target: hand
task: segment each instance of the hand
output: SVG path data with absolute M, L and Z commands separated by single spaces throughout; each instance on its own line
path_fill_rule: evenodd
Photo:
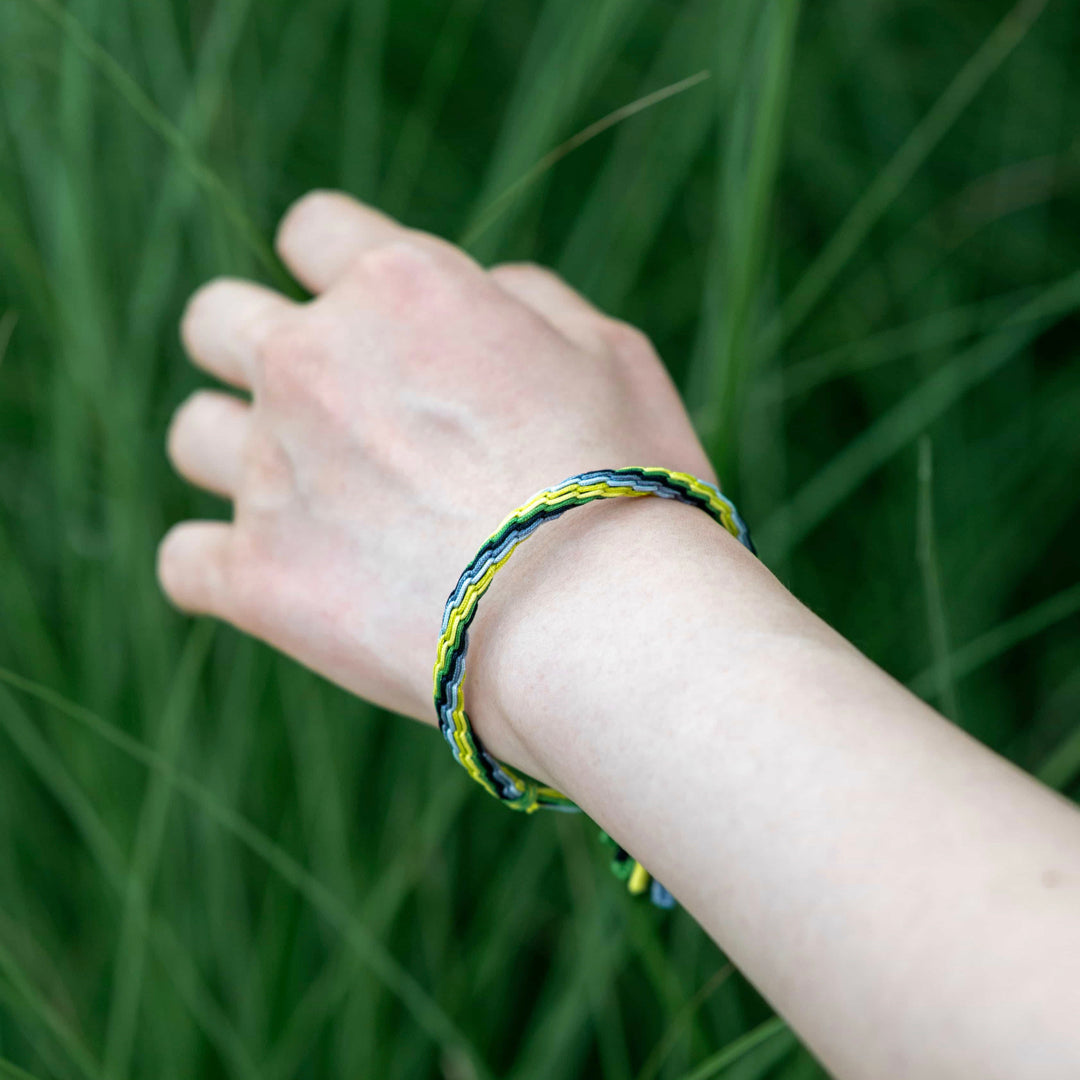
M 434 723 L 431 674 L 444 602 L 474 552 L 503 518 L 537 490 L 589 469 L 656 464 L 715 479 L 668 375 L 644 334 L 599 312 L 552 273 L 531 265 L 505 265 L 486 272 L 452 244 L 405 227 L 341 194 L 317 192 L 304 197 L 287 213 L 276 238 L 281 258 L 316 298 L 302 305 L 254 283 L 220 278 L 195 293 L 182 320 L 182 339 L 194 363 L 251 396 L 249 400 L 213 389 L 196 392 L 176 413 L 167 438 L 170 458 L 182 476 L 233 501 L 233 522 L 184 522 L 167 533 L 159 552 L 159 577 L 166 594 L 183 610 L 215 615 L 270 643 L 344 687 L 388 708 Z

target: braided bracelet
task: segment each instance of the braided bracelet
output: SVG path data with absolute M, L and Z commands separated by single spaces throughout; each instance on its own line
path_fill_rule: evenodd
M 469 628 L 480 601 L 499 569 L 507 562 L 517 545 L 543 524 L 574 508 L 601 498 L 658 496 L 690 504 L 705 511 L 753 553 L 748 530 L 734 506 L 712 485 L 687 474 L 659 468 L 634 467 L 583 473 L 538 493 L 507 517 L 469 564 L 446 602 L 434 673 L 434 696 L 439 726 L 456 759 L 476 782 L 511 808 L 530 813 L 541 807 L 576 812 L 579 808 L 563 794 L 496 760 L 475 737 L 464 705 L 463 688 Z M 653 903 L 665 908 L 675 904 L 670 893 L 616 843 L 612 868 L 635 895 L 649 890 Z

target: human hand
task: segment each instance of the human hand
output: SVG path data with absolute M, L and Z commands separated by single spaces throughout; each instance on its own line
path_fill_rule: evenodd
M 655 464 L 715 479 L 669 376 L 644 335 L 598 311 L 552 273 L 531 265 L 505 265 L 486 272 L 456 247 L 433 236 L 410 230 L 344 195 L 316 191 L 293 205 L 280 226 L 276 242 L 281 258 L 316 298 L 302 305 L 254 283 L 221 278 L 201 288 L 191 300 L 182 321 L 182 341 L 195 364 L 252 397 L 201 389 L 179 407 L 168 433 L 169 458 L 185 478 L 234 502 L 233 522 L 188 521 L 173 527 L 161 544 L 157 571 L 164 591 L 180 609 L 217 616 L 277 647 L 361 697 L 432 723 L 431 672 L 444 602 L 471 556 L 505 516 L 537 490 L 589 469 Z

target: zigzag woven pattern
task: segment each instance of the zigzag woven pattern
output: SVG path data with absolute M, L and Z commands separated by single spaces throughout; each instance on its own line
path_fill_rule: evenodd
M 464 706 L 463 687 L 469 628 L 480 602 L 498 570 L 507 562 L 517 545 L 543 524 L 574 508 L 601 498 L 658 496 L 690 504 L 704 510 L 752 552 L 748 530 L 734 506 L 713 486 L 688 474 L 652 467 L 634 467 L 583 473 L 538 493 L 507 517 L 468 565 L 446 603 L 434 672 L 434 698 L 440 729 L 456 759 L 476 782 L 511 808 L 530 813 L 540 808 L 577 811 L 576 805 L 559 792 L 497 761 L 475 737 Z M 630 877 L 631 892 L 641 892 L 648 886 L 648 875 L 636 862 Z M 653 899 L 665 906 L 666 891 L 653 882 Z M 617 861 L 621 867 L 626 861 L 623 852 Z

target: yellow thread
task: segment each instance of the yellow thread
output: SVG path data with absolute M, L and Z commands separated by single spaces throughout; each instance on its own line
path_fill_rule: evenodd
M 628 891 L 633 895 L 639 895 L 645 891 L 649 884 L 650 878 L 650 874 L 641 863 L 635 860 L 635 865 L 628 882 Z
M 576 483 L 560 489 L 538 493 L 505 518 L 498 531 L 541 506 L 557 509 L 578 499 L 590 501 L 598 497 L 643 498 L 655 493 L 613 484 L 606 479 L 586 484 Z M 461 623 L 470 621 L 474 610 L 492 582 L 494 575 L 509 559 L 521 540 L 518 540 L 498 561 L 487 568 L 481 577 L 466 589 L 453 612 L 438 645 L 435 678 L 436 692 L 438 687 L 438 673 L 444 664 Z M 458 687 L 458 707 L 451 712 L 452 736 L 462 764 L 471 777 L 492 794 L 498 795 L 478 761 L 464 705 L 464 672 Z M 663 470 L 642 469 L 645 476 L 675 479 L 706 501 L 728 531 L 737 536 L 739 531 L 730 508 L 711 486 L 686 473 Z M 514 804 L 530 813 L 540 807 L 540 797 L 573 806 L 569 799 L 554 789 L 537 783 L 506 766 L 500 766 L 524 793 Z M 649 874 L 640 863 L 636 863 L 630 881 L 630 892 L 639 893 L 648 888 Z

